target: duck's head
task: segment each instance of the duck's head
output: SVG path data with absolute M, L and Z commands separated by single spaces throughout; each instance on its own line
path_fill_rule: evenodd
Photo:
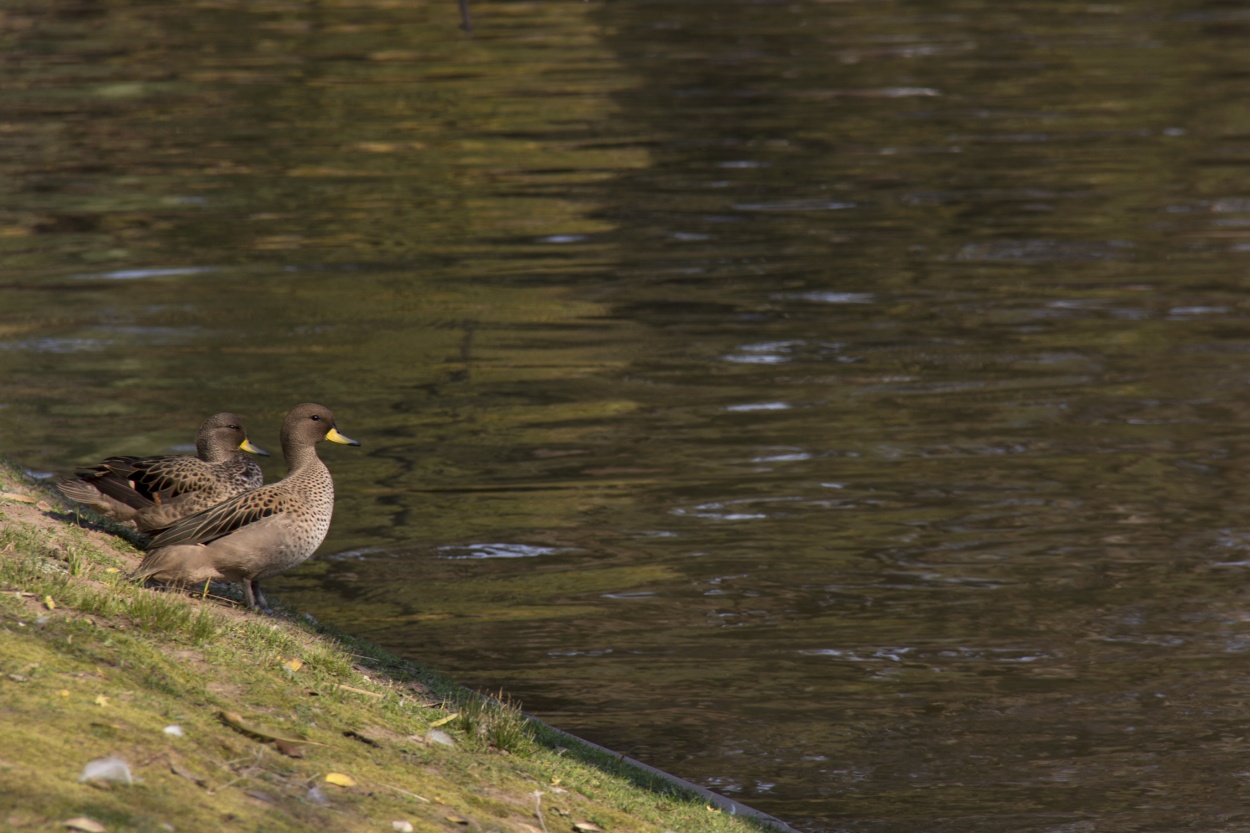
M 314 403 L 299 404 L 289 412 L 283 424 L 281 437 L 284 449 L 293 446 L 312 446 L 324 440 L 346 445 L 359 446 L 359 442 L 344 435 L 338 431 L 333 413 L 327 407 Z
M 197 455 L 208 462 L 218 462 L 226 459 L 238 449 L 263 456 L 269 456 L 268 452 L 249 442 L 242 419 L 237 415 L 229 412 L 221 412 L 210 417 L 201 425 L 196 441 Z

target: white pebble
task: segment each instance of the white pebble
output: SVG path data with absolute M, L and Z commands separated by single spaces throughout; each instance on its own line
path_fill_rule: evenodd
M 414 829 L 413 825 L 408 820 L 397 820 L 392 822 L 392 828 L 399 833 L 413 833 Z
M 169 725 L 164 728 L 163 732 L 167 735 L 178 737 L 184 736 L 184 731 L 180 725 Z
M 79 779 L 80 783 L 93 780 L 114 781 L 132 785 L 134 781 L 128 765 L 125 761 L 113 756 L 97 759 L 86 764 Z
M 436 729 L 432 729 L 427 732 L 426 737 L 428 741 L 454 747 L 455 743 L 451 736 L 440 730 Z

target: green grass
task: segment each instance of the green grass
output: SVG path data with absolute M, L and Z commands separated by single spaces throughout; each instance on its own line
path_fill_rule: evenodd
M 493 749 L 513 754 L 532 754 L 535 747 L 534 721 L 527 717 L 508 695 L 501 692 L 495 697 L 464 691 L 444 708 L 458 715 L 457 726 L 467 736 Z
M 0 492 L 27 494 L 53 508 L 0 500 L 0 830 L 59 830 L 66 819 L 84 815 L 114 830 L 218 833 L 222 830 L 307 831 L 380 831 L 403 819 L 419 831 L 465 831 L 469 833 L 572 833 L 578 823 L 594 823 L 610 833 L 737 833 L 761 828 L 751 819 L 709 810 L 707 797 L 566 736 L 523 714 L 507 695 L 484 696 L 343 632 L 295 616 L 261 617 L 190 589 L 159 591 L 137 585 L 126 578 L 141 557 L 131 536 L 105 521 L 62 508 L 58 498 L 0 461 Z M 105 788 L 77 781 L 86 762 L 110 754 L 126 759 L 138 782 Z M 435 726 L 453 739 L 450 747 L 430 738 Z M 328 782 L 329 772 L 349 776 L 350 781 Z M 176 724 L 182 736 L 165 733 Z

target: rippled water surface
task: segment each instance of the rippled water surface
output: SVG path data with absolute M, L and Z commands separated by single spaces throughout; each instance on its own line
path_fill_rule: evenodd
M 1023 3 L 869 1 L 476 2 L 478 37 L 462 38 L 454 2 L 14 2 L 0 10 L 0 451 L 37 472 L 59 473 L 109 454 L 186 448 L 204 415 L 227 408 L 246 416 L 255 442 L 273 447 L 285 409 L 304 399 L 327 403 L 362 449 L 323 449 L 340 489 L 334 526 L 319 558 L 269 584 L 272 594 L 479 688 L 507 691 L 554 724 L 745 801 L 808 831 L 1212 831 L 1250 828 L 1250 524 L 1250 14 L 1228 2 Z

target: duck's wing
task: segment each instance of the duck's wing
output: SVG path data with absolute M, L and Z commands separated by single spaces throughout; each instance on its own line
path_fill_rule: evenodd
M 154 491 L 134 481 L 136 467 L 145 460 L 139 457 L 110 457 L 90 468 L 77 470 L 74 477 L 94 488 L 101 493 L 135 509 L 142 510 L 156 505 L 161 501 Z
M 128 469 L 117 469 L 117 474 L 126 476 L 136 492 L 150 498 L 156 504 L 189 492 L 216 489 L 219 485 L 220 477 L 209 464 L 195 457 L 179 455 L 156 457 L 140 458 L 129 465 Z
M 149 547 L 151 550 L 174 545 L 208 543 L 231 534 L 261 520 L 283 513 L 287 508 L 282 492 L 268 486 L 240 494 L 201 512 L 187 516 L 152 537 Z

